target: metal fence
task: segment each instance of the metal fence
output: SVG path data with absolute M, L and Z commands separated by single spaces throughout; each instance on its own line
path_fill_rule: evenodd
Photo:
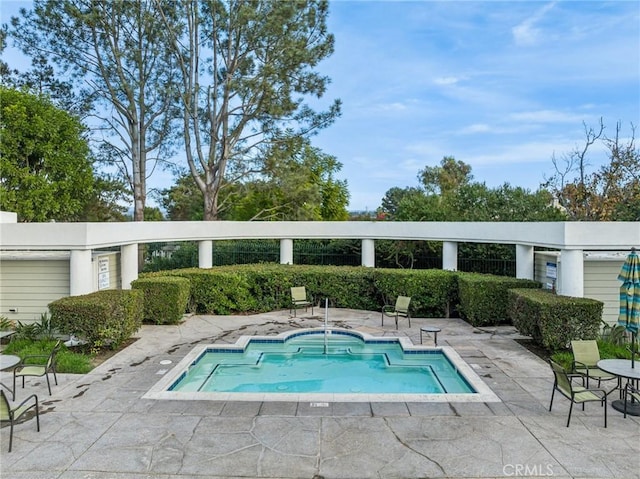
M 293 260 L 294 264 L 359 266 L 361 262 L 361 250 L 359 241 L 336 240 L 310 240 L 294 242 Z M 278 263 L 280 255 L 280 244 L 278 240 L 230 240 L 214 242 L 212 264 L 216 266 L 239 264 L 270 263 Z M 145 271 L 154 271 L 198 266 L 198 247 L 196 242 L 182 242 L 178 243 L 155 243 L 147 246 Z M 458 269 L 462 271 L 494 274 L 508 276 L 515 276 L 515 259 L 502 257 L 471 258 L 458 257 Z M 442 257 L 438 255 L 415 254 L 410 257 L 390 256 L 376 251 L 376 266 L 389 268 L 442 269 Z

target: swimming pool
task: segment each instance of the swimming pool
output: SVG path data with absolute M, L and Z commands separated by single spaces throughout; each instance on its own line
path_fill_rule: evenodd
M 332 328 L 326 332 L 321 327 L 283 333 L 275 337 L 242 336 L 235 345 L 217 344 L 197 347 L 144 396 L 148 398 L 284 401 L 288 400 L 365 401 L 495 401 L 499 400 L 469 366 L 452 348 L 414 346 L 408 338 L 375 337 L 357 331 Z

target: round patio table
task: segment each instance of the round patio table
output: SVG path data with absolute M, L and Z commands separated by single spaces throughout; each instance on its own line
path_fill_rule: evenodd
M 616 389 L 622 390 L 622 378 L 627 379 L 627 382 L 640 380 L 640 362 L 636 362 L 635 367 L 632 367 L 632 361 L 624 359 L 604 359 L 597 363 L 598 368 L 613 375 L 617 376 L 618 380 L 618 385 Z M 627 401 L 626 408 L 627 414 L 635 416 L 640 416 L 640 403 L 632 401 Z M 616 410 L 623 413 L 625 409 L 625 397 L 618 400 L 612 401 L 611 406 Z
M 8 370 L 14 368 L 20 361 L 20 357 L 13 355 L 0 354 L 0 370 L 5 371 L 3 370 Z M 15 399 L 15 391 L 11 388 L 7 386 L 4 383 L 0 383 L 1 386 L 12 392 L 12 399 Z
M 420 342 L 422 345 L 423 341 L 423 332 L 429 333 L 433 333 L 434 337 L 434 344 L 437 348 L 437 336 L 438 334 L 441 330 L 441 328 L 430 326 L 420 327 Z
M 12 355 L 0 354 L 0 370 L 5 370 L 10 369 L 16 366 L 20 361 L 20 357 L 18 356 Z

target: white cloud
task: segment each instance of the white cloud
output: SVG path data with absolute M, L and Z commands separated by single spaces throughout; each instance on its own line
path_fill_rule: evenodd
M 493 151 L 477 154 L 465 154 L 464 161 L 474 166 L 499 165 L 511 165 L 527 163 L 550 163 L 553 153 L 567 152 L 574 148 L 575 144 L 569 141 L 549 140 L 551 141 L 545 141 L 525 142 L 513 145 L 497 146 Z
M 512 120 L 524 122 L 545 123 L 565 123 L 578 124 L 585 120 L 585 115 L 564 112 L 553 110 L 537 110 L 535 111 L 527 111 L 509 114 L 509 116 Z
M 486 124 L 482 123 L 476 123 L 463 128 L 460 132 L 462 134 L 488 133 L 492 131 L 492 127 Z
M 458 82 L 462 80 L 462 78 L 453 76 L 449 76 L 445 77 L 438 77 L 433 80 L 433 83 L 437 85 L 442 86 L 454 85 L 458 83 Z
M 527 18 L 519 24 L 512 28 L 512 34 L 516 45 L 525 46 L 531 46 L 537 44 L 540 38 L 542 33 L 540 29 L 535 26 L 545 15 L 549 11 L 554 7 L 555 2 L 553 2 L 545 5 L 534 13 L 533 15 Z

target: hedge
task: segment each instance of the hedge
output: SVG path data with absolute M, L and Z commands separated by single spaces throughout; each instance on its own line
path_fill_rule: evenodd
M 132 289 L 141 290 L 144 294 L 144 314 L 143 321 L 156 324 L 175 324 L 180 322 L 186 310 L 190 295 L 190 282 L 187 278 L 172 276 L 156 276 L 154 277 L 137 279 L 131 283 Z
M 143 292 L 138 290 L 104 290 L 85 295 L 65 297 L 57 300 L 48 305 L 51 315 L 51 324 L 63 334 L 73 334 L 87 341 L 92 347 L 101 348 L 106 346 L 115 349 L 124 341 L 131 337 L 140 327 L 142 323 L 144 304 Z
M 599 335 L 603 306 L 603 302 L 592 299 L 556 295 L 548 290 L 513 289 L 508 292 L 508 313 L 512 320 L 515 327 L 523 334 L 531 336 L 535 341 L 552 351 L 562 350 L 568 347 L 571 340 L 582 339 L 596 339 Z
M 446 316 L 456 289 L 455 273 L 441 270 L 403 270 L 342 266 L 314 266 L 296 265 L 255 264 L 216 267 L 208 269 L 193 268 L 144 274 L 140 277 L 180 276 L 190 280 L 191 305 L 198 314 L 220 314 L 265 312 L 290 307 L 290 287 L 295 286 L 305 286 L 308 294 L 312 296 L 316 305 L 327 297 L 333 307 L 376 311 L 399 295 L 412 296 L 411 310 L 413 315 L 421 317 Z
M 515 278 L 474 273 L 461 273 L 457 273 L 460 311 L 461 317 L 474 326 L 496 325 L 511 322 L 507 309 L 508 301 L 508 290 L 515 288 L 540 288 L 540 283 L 532 280 L 520 279 Z

